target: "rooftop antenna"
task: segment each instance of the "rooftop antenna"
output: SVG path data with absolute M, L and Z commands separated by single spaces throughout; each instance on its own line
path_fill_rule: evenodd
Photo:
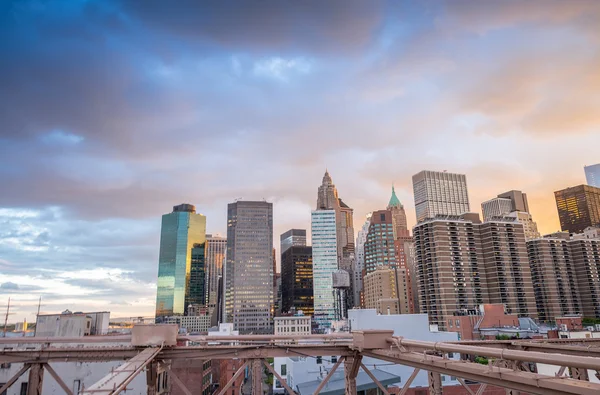
M 3 331 L 3 337 L 6 337 L 7 328 L 7 324 L 10 308 L 10 298 L 9 296 L 8 301 L 7 308 L 5 316 Z
M 244 198 L 241 197 L 234 199 L 234 202 L 237 202 L 243 199 Z

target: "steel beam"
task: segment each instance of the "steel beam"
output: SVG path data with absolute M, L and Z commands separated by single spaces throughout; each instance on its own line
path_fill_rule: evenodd
M 341 363 L 345 361 L 345 357 L 341 357 L 338 361 L 332 368 L 327 375 L 321 382 L 313 394 L 314 395 L 318 395 L 323 388 L 327 383 L 329 380 L 333 375 Z
M 171 368 L 167 366 L 166 369 L 168 373 L 169 376 L 173 381 L 182 391 L 186 395 L 192 395 L 192 393 L 186 386 L 180 378 L 175 374 Z
M 250 362 L 246 361 L 244 363 L 236 372 L 223 388 L 221 388 L 218 394 L 219 395 L 225 395 L 226 392 L 233 384 L 245 370 L 249 363 Z
M 73 395 L 71 390 L 64 382 L 49 364 L 44 364 L 44 367 L 48 372 L 54 379 L 61 388 L 65 391 L 66 395 Z
M 405 395 L 406 393 L 410 388 L 410 386 L 420 371 L 420 369 L 416 368 L 415 368 L 412 373 L 411 375 L 402 388 L 399 394 L 400 395 Z
M 263 359 L 262 362 L 267 368 L 279 381 L 288 393 L 290 395 L 295 395 L 295 391 L 290 388 L 287 383 L 287 380 L 283 379 L 276 371 L 267 361 Z
M 570 370 L 572 379 L 579 380 L 589 381 L 589 379 L 588 370 L 584 368 L 575 368 L 571 367 Z
M 600 358 L 564 355 L 562 354 L 549 354 L 531 351 L 524 351 L 501 349 L 496 349 L 487 347 L 473 346 L 466 346 L 458 344 L 410 340 L 402 338 L 391 338 L 387 340 L 392 344 L 398 344 L 412 349 L 429 350 L 443 352 L 452 352 L 473 355 L 490 357 L 506 360 L 543 363 L 546 364 L 554 364 L 558 361 L 569 366 L 576 367 L 582 367 L 596 370 L 600 368 Z
M 158 374 L 158 364 L 156 361 L 152 361 L 151 363 L 147 365 L 146 370 L 146 379 L 147 391 L 147 395 L 155 395 L 156 393 L 157 382 Z
M 262 383 L 263 385 L 262 375 L 263 371 L 262 368 L 262 364 L 260 359 L 254 359 L 251 361 L 252 381 L 252 395 L 263 395 Z
M 475 395 L 475 394 L 469 386 L 468 388 L 468 386 L 463 379 L 459 377 L 457 380 L 465 389 L 469 394 L 470 395 Z
M 14 375 L 1 387 L 0 388 L 0 394 L 4 393 L 6 391 L 32 366 L 30 364 L 26 364 Z
M 29 372 L 29 379 L 27 387 L 27 395 L 42 395 L 43 378 L 44 368 L 42 363 L 36 363 L 31 365 Z
M 345 395 L 352 395 L 356 394 L 357 390 L 356 385 L 356 379 L 360 366 L 362 358 L 357 352 L 355 355 L 346 358 L 344 362 L 345 374 L 344 373 L 345 381 Z
M 82 395 L 107 394 L 118 394 L 125 389 L 128 384 L 142 371 L 150 364 L 159 353 L 162 347 L 158 348 L 147 348 L 140 352 L 130 360 L 116 368 L 107 375 L 90 387 L 80 392 Z
M 362 363 L 360 365 L 365 372 L 373 381 L 379 388 L 381 390 L 384 395 L 390 395 L 386 388 L 382 385 L 367 367 Z
M 562 394 L 592 395 L 600 393 L 600 384 L 568 379 L 558 378 L 532 373 L 516 371 L 509 369 L 493 367 L 464 361 L 449 360 L 441 357 L 432 356 L 415 353 L 404 353 L 386 350 L 364 350 L 363 355 L 405 365 L 471 380 L 506 388 L 510 388 L 534 394 L 551 394 L 555 395 Z
M 443 393 L 442 386 L 441 375 L 439 372 L 433 371 L 428 371 L 429 393 L 431 395 L 442 395 Z

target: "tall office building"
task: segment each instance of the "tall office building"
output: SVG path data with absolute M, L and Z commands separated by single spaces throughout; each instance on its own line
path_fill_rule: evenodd
M 281 309 L 282 313 L 290 313 L 293 307 L 296 311 L 302 310 L 305 315 L 312 315 L 314 311 L 313 292 L 313 270 L 312 247 L 308 246 L 292 246 L 284 251 L 281 262 L 282 294 Z
M 590 239 L 584 234 L 575 235 L 569 243 L 578 285 L 580 296 L 581 310 L 584 317 L 589 317 L 600 318 L 600 239 L 596 228 L 596 237 Z
M 355 258 L 355 253 L 353 219 L 353 210 L 339 198 L 337 189 L 333 183 L 332 179 L 327 170 L 322 180 L 322 185 L 318 187 L 317 210 L 334 210 L 336 214 L 336 230 L 337 244 L 338 268 L 347 271 L 350 275 L 352 281 L 353 273 Z M 354 300 L 354 291 L 347 293 L 347 308 L 353 307 L 356 303 Z M 355 288 L 353 283 L 350 288 Z
M 394 234 L 394 240 L 402 237 L 411 236 L 407 226 L 407 222 L 405 210 L 403 206 L 397 196 L 395 192 L 394 186 L 392 186 L 392 194 L 389 202 L 387 208 L 388 211 L 390 211 L 392 218 L 392 222 Z
M 600 226 L 600 188 L 584 185 L 579 185 L 554 192 L 561 226 L 561 230 L 573 233 L 582 233 L 586 227 Z
M 448 321 L 456 311 L 476 308 L 479 304 L 492 302 L 505 304 L 508 311 L 521 316 L 537 317 L 530 270 L 526 251 L 523 226 L 512 218 L 498 218 L 493 221 L 481 224 L 478 215 L 469 213 L 458 216 L 439 216 L 422 221 L 414 227 L 415 253 L 415 262 L 421 313 L 428 312 L 430 323 L 438 325 L 441 330 L 448 329 Z
M 497 195 L 499 196 L 482 203 L 483 221 L 489 221 L 496 217 L 510 216 L 514 218 L 518 221 L 523 224 L 526 240 L 532 240 L 540 237 L 536 223 L 529 212 L 529 208 L 526 194 L 520 191 L 514 190 Z
M 356 258 L 353 273 L 353 283 L 354 285 L 353 289 L 355 306 L 362 305 L 361 300 L 361 294 L 363 290 L 363 273 L 365 265 L 365 251 L 364 246 L 366 242 L 370 224 L 372 213 L 368 213 L 365 221 L 358 233 L 356 241 Z
M 293 246 L 306 246 L 306 229 L 291 229 L 280 235 L 280 247 L 282 256 L 287 249 Z
M 511 212 L 512 210 L 512 203 L 510 199 L 496 197 L 482 203 L 482 208 L 483 220 L 486 221 L 490 220 L 494 217 L 502 216 Z
M 600 164 L 594 164 L 596 165 L 585 166 L 584 169 L 586 177 L 587 185 L 595 187 L 600 188 Z
M 206 292 L 206 304 L 210 311 L 217 312 L 217 318 L 214 322 L 219 323 L 218 317 L 222 314 L 218 312 L 218 306 L 222 304 L 223 295 L 219 291 L 219 279 L 222 279 L 223 275 L 223 268 L 225 264 L 227 245 L 227 238 L 214 235 L 206 234 L 205 252 L 206 274 L 206 284 L 205 288 Z
M 386 267 L 397 268 L 396 253 L 395 246 L 394 229 L 391 212 L 388 210 L 379 210 L 372 213 L 367 239 L 364 245 L 365 263 L 366 274 L 373 272 L 379 267 L 384 266 Z
M 194 205 L 182 204 L 173 207 L 173 212 L 162 216 L 157 289 L 156 317 L 161 317 L 184 314 L 186 307 L 186 296 L 189 292 L 189 283 L 192 259 L 192 249 L 195 244 L 204 244 L 206 236 L 206 217 L 196 213 Z
M 333 273 L 338 270 L 338 265 L 336 223 L 336 212 L 333 210 L 316 210 L 311 212 L 311 231 L 313 259 L 313 283 L 314 305 L 314 320 L 318 326 L 325 328 L 330 327 L 332 322 L 335 318 L 334 294 L 333 289 Z
M 186 292 L 185 313 L 188 316 L 190 306 L 194 305 L 197 308 L 201 306 L 204 307 L 206 304 L 206 298 L 207 294 L 206 290 L 207 280 L 207 272 L 206 268 L 205 243 L 201 244 L 195 244 L 191 251 L 191 258 L 190 273 Z
M 459 215 L 470 212 L 466 178 L 466 175 L 443 172 L 427 171 L 422 171 L 412 177 L 417 221 L 417 223 L 427 218 L 432 218 L 439 214 L 448 215 Z
M 273 297 L 273 218 L 272 203 L 261 201 L 238 201 L 228 204 L 227 245 L 225 276 L 226 301 L 225 305 L 227 322 L 233 322 L 235 330 L 245 334 L 250 333 L 271 333 L 273 323 L 272 319 Z

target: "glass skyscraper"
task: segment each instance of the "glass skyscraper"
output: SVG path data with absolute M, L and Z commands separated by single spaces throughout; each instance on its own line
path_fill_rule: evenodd
M 205 287 L 206 297 L 206 304 L 213 312 L 221 306 L 223 295 L 219 293 L 219 282 L 223 275 L 223 268 L 225 263 L 227 244 L 227 239 L 224 237 L 214 236 L 209 234 L 206 238 L 205 250 L 206 274 L 206 283 Z M 221 317 L 222 309 L 217 313 L 218 317 Z
M 586 177 L 587 185 L 595 187 L 600 188 L 600 164 L 594 164 L 596 165 L 585 166 L 584 169 Z
M 225 300 L 226 321 L 234 324 L 234 328 L 243 334 L 254 333 L 272 333 L 273 283 L 273 218 L 272 203 L 261 201 L 239 201 L 228 205 L 227 244 L 225 278 L 226 302 Z
M 160 246 L 157 289 L 156 317 L 176 315 L 184 315 L 186 308 L 186 295 L 189 299 L 189 284 L 192 262 L 192 250 L 196 244 L 200 245 L 205 242 L 206 224 L 206 217 L 196 213 L 194 205 L 182 204 L 173 207 L 173 212 L 162 216 L 162 220 Z
M 311 212 L 311 227 L 313 262 L 314 320 L 320 328 L 326 328 L 331 326 L 331 321 L 335 319 L 335 312 L 333 286 L 333 273 L 338 270 L 337 240 L 336 227 L 336 210 L 317 210 Z

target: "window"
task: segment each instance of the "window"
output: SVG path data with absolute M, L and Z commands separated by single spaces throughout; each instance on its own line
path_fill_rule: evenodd
M 74 380 L 73 383 L 73 394 L 79 394 L 80 388 L 80 380 Z
M 27 395 L 28 382 L 24 382 L 22 384 L 21 382 L 20 395 Z
M 332 356 L 331 358 L 331 362 L 333 363 L 337 363 L 337 356 Z
M 286 364 L 283 364 L 281 365 L 280 374 L 283 376 L 287 375 L 287 368 Z
M 316 363 L 318 364 L 322 364 L 322 358 L 321 356 L 317 356 L 316 359 Z

